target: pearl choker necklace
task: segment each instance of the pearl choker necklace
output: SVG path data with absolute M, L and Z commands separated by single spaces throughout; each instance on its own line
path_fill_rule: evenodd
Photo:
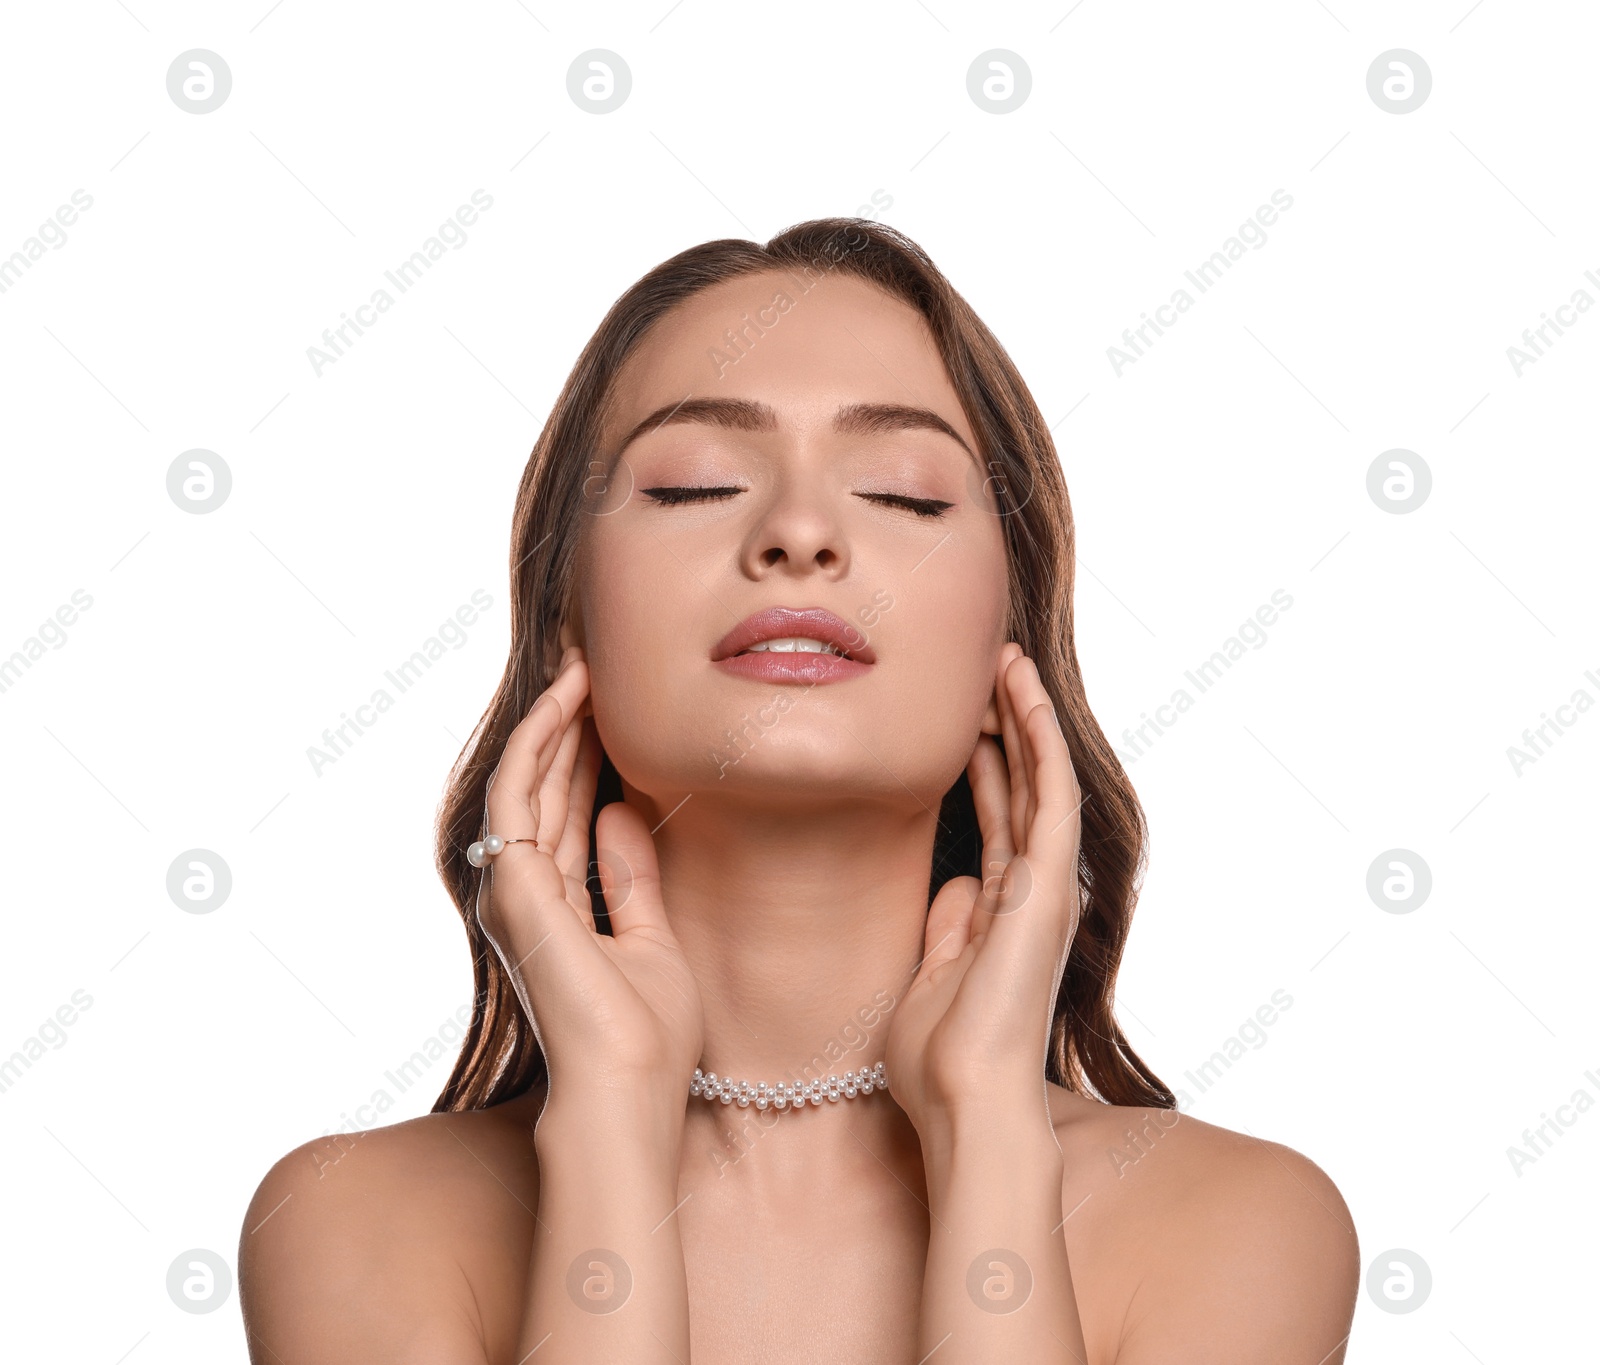
M 740 1107 L 748 1107 L 753 1103 L 760 1111 L 771 1107 L 782 1110 L 792 1106 L 797 1109 L 809 1104 L 820 1106 L 824 1099 L 834 1102 L 888 1088 L 884 1062 L 880 1061 L 872 1070 L 864 1067 L 857 1071 L 801 1083 L 772 1085 L 762 1082 L 754 1086 L 746 1081 L 736 1082 L 696 1068 L 689 1089 L 690 1096 L 700 1096 L 709 1101 L 719 1100 L 724 1104 L 736 1103 Z

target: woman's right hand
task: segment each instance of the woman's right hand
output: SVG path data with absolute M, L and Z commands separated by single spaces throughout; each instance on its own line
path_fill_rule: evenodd
M 502 960 L 542 1048 L 550 1074 L 549 1098 L 562 1106 L 613 1090 L 630 1104 L 651 1100 L 681 1115 L 703 1044 L 703 1013 L 698 987 L 665 916 L 653 839 L 642 815 L 622 801 L 607 805 L 598 816 L 596 835 L 602 889 L 613 933 L 597 934 L 587 882 L 590 819 L 601 765 L 601 745 L 587 706 L 589 676 L 580 648 L 568 647 L 557 675 L 510 736 L 487 792 L 487 834 L 538 842 L 509 844 L 486 860 L 477 903 L 478 921 Z

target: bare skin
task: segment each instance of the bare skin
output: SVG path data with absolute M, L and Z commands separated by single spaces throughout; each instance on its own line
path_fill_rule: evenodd
M 1354 1225 L 1334 1184 L 1300 1154 L 1199 1121 L 1158 1111 L 1106 1106 L 1051 1086 L 1051 1105 L 1066 1170 L 1058 1203 L 1091 1365 L 1175 1365 L 1247 1361 L 1340 1362 L 1360 1273 Z M 366 1133 L 345 1150 L 324 1140 L 295 1149 L 273 1169 L 247 1214 L 241 1262 L 258 1287 L 249 1301 L 253 1360 L 301 1365 L 340 1361 L 514 1362 L 540 1192 L 531 1128 L 544 1096 L 540 1090 L 489 1111 L 426 1117 Z M 860 1135 L 859 1160 L 799 1176 L 780 1144 L 790 1131 L 781 1124 L 759 1137 L 724 1178 L 709 1153 L 735 1119 L 719 1105 L 685 1142 L 678 1217 L 695 1320 L 694 1361 L 908 1361 L 930 1225 L 915 1142 Z M 1125 1134 L 1144 1125 L 1147 1152 L 1119 1176 L 1108 1152 L 1136 1154 Z M 800 1117 L 864 1127 L 860 1102 Z M 1279 1355 L 1251 1354 L 1250 1337 L 1288 1344 Z
M 608 492 L 585 530 L 562 670 L 511 738 L 489 794 L 489 829 L 520 842 L 497 856 L 482 921 L 538 1026 L 551 1082 L 489 1111 L 426 1118 L 291 1152 L 268 1173 L 244 1221 L 239 1279 L 255 1361 L 314 1362 L 729 1361 L 1083 1361 L 1087 1365 L 1339 1365 L 1360 1273 L 1355 1231 L 1333 1182 L 1297 1152 L 1162 1111 L 1115 1108 L 1043 1083 L 1046 1019 L 1078 918 L 1076 780 L 1037 669 L 1004 634 L 1008 582 L 1002 526 L 984 497 L 978 443 L 919 314 L 850 277 L 828 278 L 785 310 L 734 368 L 708 369 L 707 353 L 730 323 L 770 308 L 784 276 L 751 276 L 703 290 L 660 321 L 623 369 L 606 432 Z M 865 676 L 808 688 L 731 676 L 710 662 L 711 645 L 752 610 L 819 605 L 862 625 L 879 657 Z M 778 1078 L 843 1036 L 842 1071 L 887 1058 L 892 1091 L 775 1117 L 685 1097 L 694 1065 L 735 1077 Z M 938 801 L 965 768 L 983 829 L 985 879 L 954 878 L 926 908 Z M 602 811 L 596 831 L 614 937 L 596 935 L 583 880 L 600 733 L 626 798 Z M 926 409 L 949 429 L 847 419 L 862 404 Z M 652 489 L 731 490 L 670 504 Z M 741 404 L 707 415 L 689 397 Z M 1012 1296 L 1013 1262 L 1030 1287 Z

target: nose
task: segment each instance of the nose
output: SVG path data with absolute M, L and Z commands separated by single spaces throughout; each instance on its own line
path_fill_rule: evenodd
M 743 548 L 744 570 L 754 579 L 780 573 L 802 578 L 819 572 L 834 579 L 849 571 L 849 554 L 843 523 L 833 494 L 824 489 L 817 479 L 785 476 L 752 527 Z

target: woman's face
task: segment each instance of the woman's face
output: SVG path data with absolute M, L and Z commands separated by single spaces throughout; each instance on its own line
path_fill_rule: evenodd
M 993 730 L 992 695 L 1009 603 L 1005 546 L 979 447 L 920 313 L 872 284 L 833 271 L 810 283 L 774 271 L 708 287 L 663 317 L 621 370 L 587 502 L 578 563 L 578 620 L 565 624 L 562 641 L 585 647 L 596 728 L 625 783 L 669 810 L 689 790 L 775 804 L 852 795 L 933 809 L 965 767 L 981 728 Z M 731 663 L 714 658 L 729 633 L 753 614 L 774 607 L 821 610 L 839 619 L 853 663 L 769 651 Z M 779 636 L 826 636 L 824 625 L 784 622 Z M 716 489 L 711 497 L 670 490 Z

